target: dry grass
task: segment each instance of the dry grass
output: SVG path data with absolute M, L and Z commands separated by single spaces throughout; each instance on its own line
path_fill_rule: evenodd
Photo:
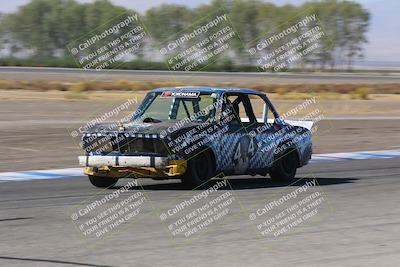
M 73 84 L 69 89 L 67 93 L 65 94 L 65 98 L 70 99 L 86 99 L 87 97 L 85 91 L 87 91 L 89 87 L 90 86 L 86 83 L 76 83 L 78 84 Z
M 308 99 L 315 96 L 318 102 L 318 107 L 325 116 L 356 116 L 360 115 L 365 116 L 400 116 L 400 94 L 370 94 L 368 101 L 357 99 L 352 99 L 350 94 L 304 93 L 288 93 L 282 96 L 275 93 L 269 93 L 269 97 L 281 114 L 302 103 L 304 99 Z M 17 101 L 33 103 L 61 103 L 64 101 L 82 101 L 83 106 L 92 103 L 103 103 L 105 107 L 113 103 L 121 103 L 127 99 L 135 98 L 140 102 L 148 91 L 86 91 L 74 94 L 69 91 L 58 91 L 54 90 L 45 92 L 26 90 L 0 90 L 0 102 L 5 101 Z
M 351 93 L 353 99 L 359 99 L 366 100 L 370 99 L 369 96 L 371 89 L 368 87 L 360 87 L 358 88 L 357 88 L 353 91 Z
M 209 83 L 205 82 L 204 86 L 219 87 L 234 87 L 249 88 L 268 93 L 274 93 L 285 99 L 300 99 L 305 98 L 311 94 L 316 94 L 325 99 L 332 100 L 336 100 L 345 98 L 365 100 L 369 99 L 371 94 L 400 94 L 400 84 L 372 84 L 367 85 L 359 84 L 288 84 L 284 85 L 264 84 L 217 83 Z M 120 80 L 111 82 L 97 81 L 89 81 L 74 83 L 69 83 L 57 81 L 28 81 L 0 80 L 0 89 L 9 90 L 21 90 L 40 91 L 42 92 L 55 90 L 58 91 L 68 91 L 67 98 L 84 98 L 86 92 L 105 91 L 121 91 L 132 92 L 145 91 L 160 87 L 172 87 L 190 85 L 179 82 L 149 82 L 125 80 Z

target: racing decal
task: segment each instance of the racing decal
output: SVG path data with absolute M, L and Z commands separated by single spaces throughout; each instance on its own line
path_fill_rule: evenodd
M 250 164 L 250 160 L 253 158 L 257 151 L 257 144 L 256 139 L 248 135 L 243 135 L 239 140 L 235 148 L 233 156 L 234 170 L 234 172 L 238 174 L 241 173 L 245 173 L 248 168 L 249 168 Z
M 198 98 L 200 94 L 200 91 L 188 91 L 184 90 L 186 91 L 163 91 L 161 97 L 165 97 L 164 98 L 168 97 L 185 98 Z

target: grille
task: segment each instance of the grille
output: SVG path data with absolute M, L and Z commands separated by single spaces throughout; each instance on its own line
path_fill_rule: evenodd
M 123 144 L 121 152 L 124 153 L 123 151 L 130 153 L 136 153 L 141 152 L 154 153 L 163 155 L 167 155 L 168 153 L 166 148 L 164 144 L 161 140 L 157 139 L 149 138 L 127 138 L 125 142 Z
M 115 137 L 109 136 L 100 136 L 92 135 L 90 136 L 85 136 L 82 141 L 82 147 L 86 152 L 87 153 L 93 152 L 97 154 L 101 154 L 108 153 L 112 152 L 114 149 L 112 143 L 113 145 L 113 139 L 115 139 Z
M 103 136 L 97 137 L 91 136 L 83 138 L 83 148 L 87 153 L 94 152 L 97 154 L 106 154 L 116 152 L 127 155 L 131 154 L 140 153 L 154 153 L 166 156 L 168 155 L 168 151 L 164 143 L 160 139 L 150 138 L 144 138 L 126 137 L 121 133 L 118 137 L 114 136 Z

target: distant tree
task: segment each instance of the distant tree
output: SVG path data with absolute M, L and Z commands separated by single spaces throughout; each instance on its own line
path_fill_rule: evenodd
M 112 5 L 108 0 L 99 0 L 89 4 L 80 4 L 73 0 L 33 0 L 29 3 L 19 8 L 17 12 L 7 15 L 3 24 L 8 30 L 14 42 L 32 51 L 35 56 L 45 58 L 55 57 L 59 54 L 65 55 L 67 44 L 77 38 L 88 33 L 113 18 L 123 13 L 126 9 Z
M 7 33 L 6 28 L 5 30 L 4 19 L 5 17 L 3 13 L 0 13 L 0 49 L 3 49 L 4 47 L 5 42 L 6 44 L 6 40 L 5 36 Z
M 158 7 L 149 9 L 146 13 L 144 22 L 150 31 L 153 39 L 160 43 L 175 36 L 180 32 L 187 28 L 190 24 L 194 22 L 191 16 L 191 11 L 187 7 L 180 5 L 170 5 L 164 4 Z
M 348 69 L 350 69 L 355 58 L 363 56 L 363 44 L 367 42 L 366 38 L 366 34 L 369 24 L 369 14 L 360 4 L 350 1 L 327 0 L 322 2 L 305 3 L 302 7 L 304 10 L 312 8 L 315 12 L 320 22 L 320 25 L 323 29 L 325 36 L 319 40 L 320 49 L 316 52 L 316 61 L 323 70 L 327 65 L 332 68 L 336 65 L 346 62 Z
M 339 6 L 339 17 L 342 21 L 339 26 L 340 41 L 341 47 L 344 52 L 346 58 L 347 64 L 348 69 L 350 69 L 353 63 L 354 58 L 359 58 L 363 57 L 363 50 L 362 48 L 363 44 L 367 42 L 366 35 L 368 28 L 370 15 L 360 4 L 348 1 L 343 1 Z
M 243 63 L 252 64 L 251 58 L 248 53 L 247 50 L 250 43 L 254 42 L 256 38 L 260 36 L 261 30 L 258 26 L 258 16 L 260 9 L 262 5 L 260 1 L 256 0 L 251 0 L 247 2 L 240 0 L 232 0 L 230 8 L 230 17 L 232 21 L 234 29 L 237 35 L 233 42 L 234 48 L 239 61 Z
M 51 56 L 55 46 L 54 33 L 54 27 L 56 27 L 51 20 L 55 15 L 51 12 L 57 12 L 53 7 L 61 3 L 59 0 L 52 1 L 46 0 L 34 0 L 26 5 L 19 8 L 19 10 L 15 13 L 7 15 L 6 26 L 10 32 L 13 39 L 22 46 L 28 49 L 32 49 L 37 56 L 43 57 L 47 57 Z

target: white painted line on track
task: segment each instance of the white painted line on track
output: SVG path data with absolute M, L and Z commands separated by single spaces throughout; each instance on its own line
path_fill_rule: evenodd
M 80 177 L 84 176 L 83 172 L 83 168 L 67 168 L 65 169 L 39 170 L 26 171 L 12 172 L 6 172 L 0 173 L 0 182 L 19 181 L 24 181 L 37 180 L 69 178 Z M 400 150 L 385 150 L 381 151 L 366 151 L 352 152 L 338 153 L 314 154 L 309 164 L 313 164 L 353 160 L 377 159 L 400 158 Z

